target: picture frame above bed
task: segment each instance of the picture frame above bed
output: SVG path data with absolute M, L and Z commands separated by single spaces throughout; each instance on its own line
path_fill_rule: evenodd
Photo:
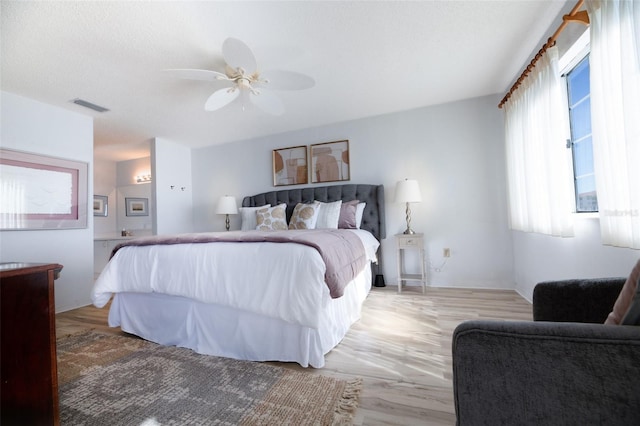
M 320 183 L 344 181 L 350 180 L 350 171 L 349 140 L 341 140 L 337 141 L 315 144 L 310 145 L 311 167 L 311 183 Z
M 272 151 L 273 182 L 273 186 L 281 186 L 301 184 L 308 184 L 308 178 L 307 145 L 276 149 Z

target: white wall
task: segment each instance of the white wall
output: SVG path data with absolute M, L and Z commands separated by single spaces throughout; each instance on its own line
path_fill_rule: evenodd
M 192 193 L 193 195 L 191 164 L 191 149 L 166 139 L 156 138 L 151 145 L 151 163 L 153 180 L 152 185 L 152 195 L 155 205 L 153 221 L 153 233 L 157 235 L 166 234 L 193 232 L 193 206 Z
M 141 158 L 118 162 L 116 168 L 117 181 L 116 198 L 114 207 L 116 208 L 115 215 L 117 219 L 116 227 L 112 232 L 119 234 L 123 229 L 129 232 L 134 236 L 138 236 L 151 235 L 153 228 L 154 208 L 155 204 L 152 195 L 152 183 L 138 183 L 136 177 L 140 175 L 146 175 L 151 174 L 151 157 L 143 157 Z M 148 216 L 126 216 L 126 198 L 146 198 L 148 201 Z
M 277 148 L 346 139 L 350 139 L 351 161 L 351 183 L 380 183 L 386 186 L 387 238 L 383 243 L 384 273 L 388 284 L 396 283 L 396 265 L 393 235 L 405 229 L 404 206 L 393 202 L 395 182 L 406 177 L 418 179 L 424 202 L 412 205 L 414 230 L 425 233 L 429 262 L 436 267 L 443 265 L 442 247 L 451 247 L 452 256 L 438 273 L 430 269 L 430 284 L 440 286 L 514 288 L 530 300 L 534 284 L 544 280 L 583 277 L 626 276 L 640 255 L 640 251 L 601 246 L 597 219 L 579 219 L 576 223 L 576 237 L 564 239 L 507 230 L 502 113 L 496 107 L 498 98 L 490 96 L 393 114 L 368 118 L 230 144 L 191 150 L 179 144 L 158 138 L 153 143 L 151 157 L 157 233 L 224 230 L 224 216 L 214 215 L 215 201 L 223 194 L 236 195 L 239 204 L 243 196 L 272 190 L 271 150 Z M 93 118 L 8 93 L 1 92 L 1 147 L 87 162 L 89 166 L 89 201 L 93 196 L 93 175 L 97 176 L 96 193 L 103 196 L 114 187 L 115 164 L 98 162 L 93 169 Z M 89 211 L 87 229 L 0 232 L 0 261 L 57 262 L 64 266 L 60 279 L 56 281 L 56 312 L 90 304 L 89 294 L 93 280 L 93 251 L 94 217 Z M 239 216 L 232 216 L 232 229 L 239 229 Z
M 1 147 L 84 162 L 89 164 L 88 176 L 89 200 L 93 199 L 93 121 L 91 117 L 48 105 L 6 92 L 1 92 Z M 55 230 L 0 231 L 0 262 L 16 261 L 25 262 L 58 263 L 64 266 L 59 279 L 55 283 L 56 312 L 60 312 L 89 304 L 91 287 L 93 283 L 93 213 L 88 211 L 88 227 L 83 229 Z
M 627 277 L 640 256 L 640 251 L 601 245 L 599 221 L 596 217 L 586 218 L 578 214 L 575 219 L 575 238 L 561 238 L 517 231 L 513 231 L 514 258 L 516 289 L 524 297 L 531 301 L 535 284 L 542 281 L 576 278 Z
M 120 231 L 124 229 L 133 232 L 134 236 L 150 235 L 152 231 L 153 208 L 154 204 L 151 194 L 151 183 L 137 183 L 136 176 L 151 174 L 151 157 L 143 157 L 136 159 L 116 162 L 102 159 L 94 159 L 94 195 L 106 195 L 108 199 L 108 217 L 94 216 L 94 236 L 101 238 L 120 235 Z M 149 216 L 142 216 L 128 217 L 125 213 L 125 197 L 147 198 L 149 202 Z
M 406 229 L 404 204 L 393 203 L 395 183 L 405 178 L 418 179 L 424 202 L 412 205 L 412 229 L 425 233 L 429 261 L 435 266 L 443 265 L 442 248 L 449 247 L 453 255 L 439 273 L 430 269 L 430 285 L 444 286 L 513 288 L 513 264 L 511 234 L 507 228 L 502 113 L 497 107 L 498 99 L 495 95 L 442 105 L 330 125 L 218 146 L 195 149 L 192 156 L 194 191 L 194 231 L 224 231 L 224 216 L 214 215 L 215 203 L 219 196 L 227 194 L 236 196 L 240 205 L 243 196 L 273 190 L 271 155 L 272 149 L 346 139 L 350 140 L 351 179 L 348 183 L 385 184 L 387 227 L 387 238 L 383 243 L 384 272 L 387 284 L 395 284 L 397 276 L 393 235 Z M 239 218 L 236 214 L 232 219 L 232 229 L 239 229 Z M 274 188 L 288 189 L 294 186 Z
M 116 195 L 117 181 L 116 177 L 117 173 L 117 163 L 113 161 L 94 159 L 93 190 L 95 195 L 108 196 L 108 202 L 107 217 L 98 216 L 94 217 L 94 235 L 100 235 L 115 234 L 117 231 L 117 206 Z
M 111 232 L 119 236 L 124 229 L 130 236 L 141 236 L 152 235 L 153 228 L 154 206 L 151 183 L 143 183 L 134 185 L 120 186 L 116 192 L 116 202 L 117 212 L 115 213 L 117 218 L 116 229 Z M 147 215 L 135 216 L 127 216 L 126 211 L 126 204 L 127 198 L 147 199 Z
M 140 175 L 146 175 L 151 174 L 151 157 L 141 157 L 143 158 L 131 159 L 133 160 L 120 161 L 116 163 L 116 185 L 117 187 L 133 185 L 138 185 L 136 177 Z

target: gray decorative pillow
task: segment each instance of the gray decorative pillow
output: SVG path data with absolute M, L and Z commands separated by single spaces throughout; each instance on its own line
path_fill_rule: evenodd
M 316 201 L 309 204 L 298 203 L 295 207 L 290 220 L 289 229 L 314 229 L 315 227 L 318 216 L 318 212 L 320 208 L 320 202 Z

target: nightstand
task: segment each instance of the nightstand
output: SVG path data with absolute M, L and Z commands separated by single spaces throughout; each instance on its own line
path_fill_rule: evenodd
M 396 234 L 397 252 L 398 284 L 398 292 L 402 292 L 402 286 L 408 281 L 417 281 L 421 282 L 423 294 L 426 290 L 426 281 L 425 260 L 424 237 L 423 233 L 418 233 L 414 234 Z M 405 254 L 406 250 L 417 250 L 419 255 L 420 265 L 420 273 L 410 273 L 402 272 L 405 270 L 404 266 Z

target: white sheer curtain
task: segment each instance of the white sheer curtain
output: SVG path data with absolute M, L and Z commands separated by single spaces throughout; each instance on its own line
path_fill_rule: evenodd
M 600 0 L 585 2 L 590 19 L 591 52 L 590 56 L 592 128 L 594 159 L 602 242 L 608 245 L 640 249 L 640 54 L 639 50 L 640 24 L 640 1 L 607 1 Z
M 572 186 L 573 179 L 571 165 L 571 153 L 565 146 L 569 131 L 566 92 L 558 67 L 558 53 L 556 47 L 552 47 L 538 60 L 533 70 L 505 104 L 505 133 L 510 224 L 512 229 L 558 236 L 573 236 L 572 210 L 574 196 Z

